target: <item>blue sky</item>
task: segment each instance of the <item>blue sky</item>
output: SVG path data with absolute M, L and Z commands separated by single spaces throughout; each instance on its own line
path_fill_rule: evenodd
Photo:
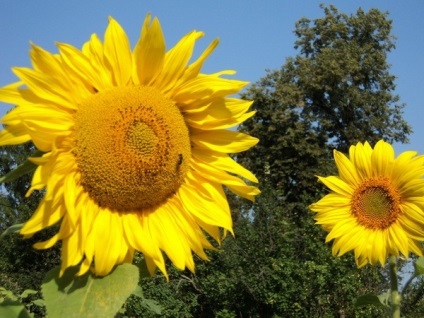
M 293 32 L 295 22 L 302 17 L 314 18 L 323 17 L 323 12 L 319 7 L 319 3 L 334 4 L 340 12 L 353 13 L 360 7 L 366 10 L 374 7 L 390 13 L 389 17 L 393 20 L 393 33 L 397 38 L 397 47 L 389 56 L 389 61 L 392 65 L 391 72 L 397 76 L 397 93 L 401 98 L 401 102 L 406 103 L 405 118 L 413 127 L 414 132 L 410 137 L 410 145 L 395 145 L 396 151 L 416 150 L 424 154 L 424 125 L 421 121 L 424 117 L 422 101 L 424 65 L 422 54 L 424 47 L 424 18 L 424 1 L 397 1 L 393 0 L 367 1 L 354 1 L 340 0 L 329 2 L 325 1 L 305 0 L 296 2 L 287 0 L 217 0 L 213 1 L 141 0 L 74 0 L 70 1 L 46 0 L 33 1 L 15 0 L 1 0 L 0 5 L 0 87 L 16 80 L 9 68 L 16 66 L 29 66 L 29 42 L 31 41 L 49 51 L 56 52 L 55 42 L 66 42 L 78 47 L 88 40 L 92 33 L 97 33 L 102 37 L 107 24 L 107 16 L 113 16 L 124 27 L 133 46 L 136 43 L 144 17 L 148 12 L 159 18 L 166 37 L 168 49 L 182 36 L 193 29 L 205 31 L 205 37 L 198 42 L 197 54 L 211 41 L 216 37 L 220 37 L 220 44 L 205 65 L 203 72 L 214 72 L 225 69 L 235 69 L 237 73 L 234 78 L 254 82 L 265 75 L 265 69 L 275 69 L 280 67 L 287 57 L 297 54 L 293 47 L 295 39 Z M 0 115 L 11 106 L 0 104 Z

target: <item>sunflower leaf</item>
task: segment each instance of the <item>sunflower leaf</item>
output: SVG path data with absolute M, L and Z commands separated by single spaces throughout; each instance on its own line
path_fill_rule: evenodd
M 21 299 L 24 299 L 31 295 L 37 294 L 38 292 L 38 291 L 30 289 L 25 289 L 27 290 L 24 290 L 20 296 Z
M 154 313 L 158 315 L 161 315 L 162 311 L 162 307 L 159 305 L 157 301 L 150 299 L 148 299 L 144 298 L 141 303 L 142 306 Z
M 0 240 L 1 240 L 7 235 L 12 233 L 16 233 L 20 231 L 20 230 L 24 225 L 24 223 L 18 223 L 20 224 L 15 224 L 7 228 L 0 236 Z
M 59 277 L 60 268 L 57 267 L 47 273 L 42 285 L 42 291 L 44 298 L 48 316 L 51 317 L 65 317 L 69 318 L 84 317 L 114 317 L 120 309 L 122 305 L 135 289 L 139 280 L 139 275 L 137 266 L 129 264 L 124 264 L 116 267 L 109 275 L 102 277 L 96 277 L 92 274 L 88 273 L 82 276 L 75 276 L 79 268 L 74 267 L 66 270 L 62 277 Z
M 144 294 L 141 287 L 139 285 L 133 290 L 132 295 L 133 295 L 140 298 L 144 299 Z
M 2 177 L 0 179 L 0 183 L 13 181 L 14 180 L 22 176 L 35 170 L 37 166 L 33 163 L 28 160 L 22 164 L 20 165 L 15 169 L 11 171 Z
M 419 257 L 414 263 L 414 278 L 424 274 L 424 257 Z
M 380 295 L 368 294 L 363 295 L 357 298 L 355 305 L 355 306 L 360 307 L 360 306 L 373 305 L 379 307 L 390 308 L 389 304 L 388 303 L 390 295 L 390 293 L 385 293 Z
M 148 269 L 147 264 L 144 258 L 138 265 L 140 276 L 140 278 L 150 278 L 151 276 Z
M 27 310 L 26 310 L 24 305 L 18 301 L 17 300 L 5 299 L 4 301 L 0 303 L 0 317 L 21 318 L 31 318 L 31 316 Z
M 17 167 L 13 170 L 7 173 L 7 174 L 0 178 L 0 183 L 9 182 L 14 180 L 24 175 L 33 171 L 37 168 L 37 165 L 30 161 L 31 160 L 26 160 L 25 162 Z M 36 151 L 31 157 L 39 157 L 43 155 L 44 153 L 40 151 Z
M 31 303 L 39 307 L 44 307 L 45 305 L 45 301 L 42 299 L 38 299 L 31 301 Z
M 0 303 L 7 299 L 10 300 L 14 301 L 18 301 L 18 297 L 11 291 L 6 289 L 6 288 L 0 286 Z
M 148 310 L 149 310 L 156 314 L 160 315 L 162 312 L 162 307 L 154 300 L 145 298 L 142 290 L 141 286 L 137 286 L 135 290 L 131 294 L 135 296 L 141 298 L 141 300 L 140 304 L 145 308 Z

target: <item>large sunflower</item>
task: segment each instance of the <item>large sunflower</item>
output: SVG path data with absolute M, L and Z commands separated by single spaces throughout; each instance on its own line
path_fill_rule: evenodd
M 393 147 L 389 144 L 381 140 L 375 146 L 373 150 L 367 142 L 351 146 L 347 157 L 338 151 L 334 151 L 334 157 L 340 176 L 318 177 L 332 192 L 310 207 L 316 214 L 315 219 L 328 233 L 326 242 L 334 240 L 332 249 L 334 255 L 342 255 L 349 251 L 354 250 L 356 262 L 359 268 L 369 263 L 373 265 L 379 262 L 384 265 L 388 255 L 398 256 L 402 253 L 406 258 L 410 250 L 418 255 L 422 255 L 422 249 L 419 242 L 424 240 L 424 165 L 424 156 L 417 156 L 416 152 L 410 151 L 404 152 L 395 158 Z
M 212 74 L 199 74 L 205 60 L 217 46 L 218 40 L 213 41 L 196 60 L 189 64 L 196 40 L 204 36 L 202 32 L 193 31 L 185 36 L 170 50 L 166 51 L 164 38 L 159 21 L 147 15 L 139 39 L 132 52 L 125 32 L 115 20 L 110 17 L 103 44 L 95 33 L 80 50 L 68 44 L 57 43 L 59 54 L 52 54 L 35 45 L 30 49 L 32 68 L 13 68 L 20 81 L 0 89 L 0 100 L 17 106 L 2 118 L 5 129 L 0 133 L 0 145 L 13 145 L 31 141 L 44 155 L 30 159 L 37 165 L 28 195 L 35 190 L 45 189 L 45 195 L 37 210 L 21 231 L 25 238 L 60 221 L 60 229 L 50 240 L 36 244 L 35 248 L 48 248 L 62 240 L 62 273 L 67 267 L 81 264 L 79 275 L 92 268 L 97 275 L 107 275 L 116 264 L 131 261 L 136 250 L 142 252 L 151 273 L 157 267 L 166 275 L 163 251 L 177 268 L 194 270 L 193 252 L 203 259 L 207 258 L 204 250 L 213 247 L 205 237 L 206 233 L 219 242 L 222 237 L 221 229 L 232 232 L 232 221 L 223 186 L 241 196 L 252 200 L 259 192 L 258 188 L 246 184 L 240 177 L 257 183 L 255 176 L 234 161 L 228 154 L 247 150 L 258 142 L 256 138 L 227 129 L 239 124 L 254 114 L 248 110 L 252 102 L 226 97 L 242 89 L 248 83 L 220 77 L 234 72 L 228 71 Z

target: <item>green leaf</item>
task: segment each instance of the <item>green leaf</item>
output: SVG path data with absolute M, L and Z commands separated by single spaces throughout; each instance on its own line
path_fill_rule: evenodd
M 156 314 L 160 315 L 162 312 L 162 308 L 158 303 L 157 301 L 150 299 L 148 299 L 144 298 L 141 303 L 142 306 Z
M 31 316 L 27 310 L 25 308 L 23 304 L 18 301 L 10 300 L 11 299 L 7 299 L 1 303 L 0 306 L 0 317 L 15 318 L 31 318 Z
M 35 294 L 38 292 L 35 290 L 29 289 L 25 289 L 27 290 L 24 290 L 20 297 L 22 299 L 26 298 L 30 295 Z
M 137 285 L 137 287 L 133 290 L 132 295 L 139 297 L 144 299 L 144 296 L 141 286 Z
M 0 301 L 2 300 L 1 298 L 5 298 L 13 301 L 17 301 L 18 299 L 18 297 L 13 294 L 13 292 L 8 290 L 3 287 L 0 287 L 0 297 L 1 295 Z
M 142 259 L 138 265 L 139 267 L 140 274 L 140 278 L 150 278 L 151 276 L 151 275 L 147 267 L 147 263 L 146 263 L 145 259 Z
M 95 277 L 93 274 L 89 273 L 79 277 L 75 276 L 78 270 L 76 267 L 69 269 L 59 278 L 59 268 L 55 268 L 47 273 L 42 285 L 42 291 L 46 306 L 48 317 L 64 317 L 71 318 L 84 317 L 88 318 L 95 317 L 113 317 L 120 309 L 122 305 L 135 289 L 139 280 L 139 272 L 137 266 L 129 264 L 124 264 L 116 267 L 108 276 L 102 277 Z
M 416 277 L 424 274 L 424 257 L 419 257 L 414 263 L 414 269 L 415 269 L 414 273 L 414 277 Z
M 7 228 L 0 236 L 0 240 L 1 240 L 7 235 L 11 233 L 16 233 L 20 231 L 20 230 L 24 225 L 24 223 L 19 223 L 21 224 L 15 224 Z
M 146 308 L 146 309 L 151 311 L 156 314 L 160 315 L 162 312 L 162 308 L 159 304 L 159 303 L 154 300 L 144 298 L 144 295 L 141 286 L 138 285 L 134 290 L 132 293 L 132 295 L 136 296 L 141 298 L 141 305 Z
M 41 307 L 45 306 L 45 301 L 42 299 L 37 299 L 31 302 L 31 303 L 37 306 Z
M 356 306 L 360 307 L 358 306 L 373 305 L 379 307 L 390 308 L 388 302 L 390 295 L 390 293 L 383 293 L 385 294 L 377 295 L 369 294 L 363 295 L 357 298 L 355 305 Z
M 37 168 L 37 165 L 28 160 L 27 160 L 22 164 L 20 165 L 15 169 L 11 171 L 4 176 L 0 178 L 0 183 L 13 181 L 14 180 L 24 175 L 33 171 Z M 36 157 L 40 155 L 36 154 L 32 157 Z

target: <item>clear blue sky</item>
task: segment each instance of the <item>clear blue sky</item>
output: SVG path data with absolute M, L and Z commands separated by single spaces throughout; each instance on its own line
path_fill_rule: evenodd
M 216 37 L 220 37 L 221 43 L 205 65 L 204 72 L 213 72 L 225 69 L 233 69 L 237 71 L 235 78 L 254 82 L 265 75 L 265 69 L 275 69 L 280 67 L 287 57 L 296 55 L 293 46 L 295 39 L 293 32 L 295 22 L 302 17 L 315 18 L 323 16 L 323 12 L 319 7 L 319 3 L 334 4 L 340 12 L 353 13 L 360 7 L 366 10 L 374 7 L 390 13 L 389 17 L 393 20 L 393 33 L 397 38 L 397 47 L 389 56 L 389 61 L 392 65 L 391 72 L 397 76 L 397 90 L 402 102 L 406 103 L 405 118 L 412 125 L 414 132 L 410 137 L 410 145 L 395 145 L 396 151 L 416 150 L 424 154 L 424 113 L 422 93 L 424 92 L 424 60 L 422 56 L 424 49 L 424 1 L 397 1 L 393 0 L 367 1 L 339 0 L 330 2 L 310 0 L 297 1 L 281 0 L 211 0 L 207 1 L 147 0 L 71 0 L 67 1 L 49 0 L 1 0 L 0 5 L 0 87 L 16 80 L 9 68 L 16 66 L 30 66 L 28 53 L 30 41 L 50 51 L 57 52 L 54 42 L 65 42 L 80 47 L 94 32 L 102 37 L 107 24 L 107 17 L 110 15 L 117 19 L 127 32 L 133 46 L 136 43 L 144 17 L 149 12 L 160 19 L 169 49 L 183 35 L 194 29 L 205 31 L 206 35 L 199 43 L 197 53 Z M 11 106 L 0 104 L 0 115 Z

